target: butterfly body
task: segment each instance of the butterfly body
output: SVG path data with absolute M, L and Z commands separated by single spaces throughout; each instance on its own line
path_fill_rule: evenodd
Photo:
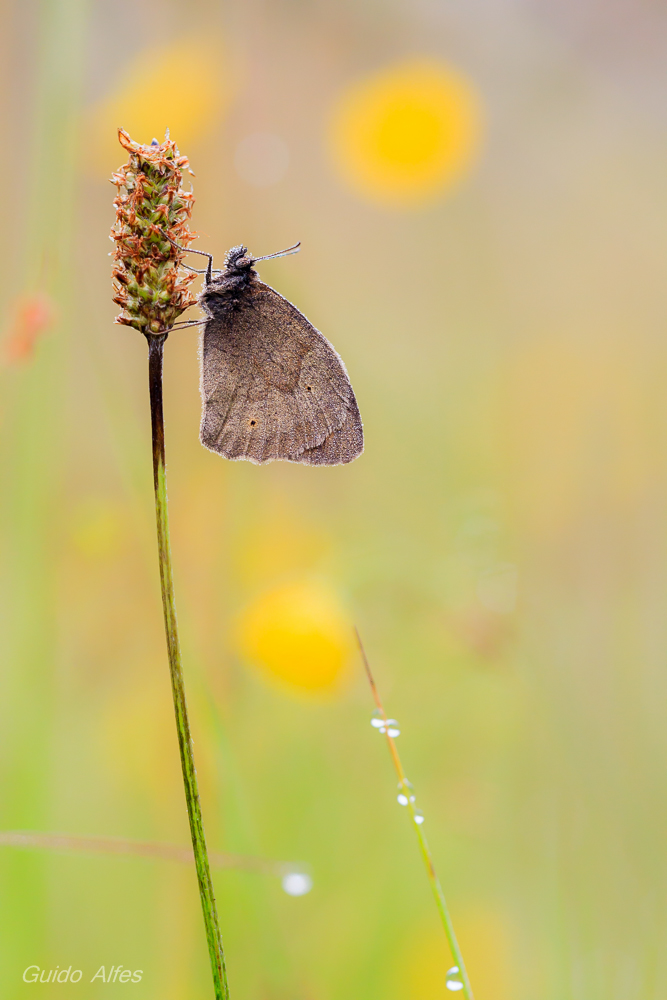
M 229 459 L 250 461 L 259 464 L 280 460 L 316 465 L 346 464 L 363 451 L 363 431 L 357 403 L 343 362 L 330 344 L 292 304 L 260 280 L 244 247 L 235 247 L 228 253 L 224 272 L 208 281 L 198 299 L 206 315 L 201 352 L 202 444 Z

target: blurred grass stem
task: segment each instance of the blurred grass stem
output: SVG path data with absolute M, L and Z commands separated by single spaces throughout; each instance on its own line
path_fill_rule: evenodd
M 177 626 L 169 534 L 166 482 L 162 379 L 165 335 L 147 335 L 149 350 L 149 384 L 151 413 L 153 465 L 160 575 L 166 636 L 177 730 L 185 792 L 196 868 L 214 984 L 216 1000 L 228 1000 L 229 992 L 221 937 L 205 839 L 187 710 Z
M 123 855 L 171 861 L 186 864 L 194 862 L 193 850 L 189 847 L 164 842 L 146 841 L 112 837 L 85 837 L 54 833 L 44 833 L 36 831 L 14 831 L 0 830 L 0 846 L 9 846 L 15 848 L 106 855 Z M 233 869 L 278 877 L 297 872 L 302 867 L 293 862 L 279 861 L 256 856 L 210 851 L 209 860 L 213 868 Z
M 388 720 L 375 683 L 359 632 L 355 626 L 355 633 L 364 665 L 375 703 L 385 723 L 386 737 L 392 759 L 407 805 L 418 842 L 420 851 L 429 880 L 450 950 L 458 969 L 463 985 L 462 994 L 465 1000 L 474 1000 L 472 990 L 465 965 L 442 888 L 435 870 L 429 848 L 423 832 L 421 823 L 417 822 L 416 813 L 411 787 L 407 781 L 393 737 L 389 735 Z

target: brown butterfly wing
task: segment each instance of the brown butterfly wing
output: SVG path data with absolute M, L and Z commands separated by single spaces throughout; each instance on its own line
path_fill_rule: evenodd
M 363 451 L 363 431 L 356 400 L 342 361 L 328 342 L 293 305 L 264 283 L 253 281 L 236 306 L 208 320 L 204 329 L 201 363 L 201 390 L 203 406 L 201 440 L 206 447 L 230 459 L 245 459 L 260 464 L 278 460 L 326 465 L 349 463 Z
M 326 437 L 320 445 L 310 449 L 305 449 L 298 460 L 304 464 L 321 465 L 329 465 L 346 464 L 360 455 L 363 450 L 363 428 L 356 400 L 353 395 L 346 419 L 339 429 Z

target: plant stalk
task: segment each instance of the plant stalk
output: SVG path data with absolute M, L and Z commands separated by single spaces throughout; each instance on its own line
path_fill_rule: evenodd
M 185 793 L 193 848 L 216 1000 L 229 1000 L 229 991 L 221 936 L 204 832 L 186 701 L 177 626 L 169 534 L 166 483 L 162 380 L 164 343 L 168 337 L 164 335 L 147 336 L 149 351 L 149 383 L 151 414 L 153 467 L 160 577 L 167 646 L 175 714 Z
M 458 969 L 463 986 L 462 993 L 464 1000 L 474 1000 L 473 994 L 465 964 L 440 882 L 434 867 L 429 847 L 423 832 L 421 823 L 417 822 L 415 807 L 411 797 L 411 793 L 393 737 L 389 735 L 388 726 L 384 726 L 387 730 L 385 734 L 394 766 L 407 803 L 413 827 L 417 837 L 420 851 L 429 880 L 450 950 Z M 388 720 L 372 674 L 359 631 L 355 628 L 357 640 L 367 676 L 375 703 L 386 724 Z

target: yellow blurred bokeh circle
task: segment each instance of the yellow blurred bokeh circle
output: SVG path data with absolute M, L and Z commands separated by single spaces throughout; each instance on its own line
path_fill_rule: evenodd
M 237 633 L 239 650 L 244 659 L 260 667 L 272 677 L 296 689 L 311 692 L 327 692 L 337 687 L 344 675 L 352 653 L 352 629 L 341 602 L 334 590 L 321 581 L 314 579 L 299 579 L 277 586 L 261 594 L 246 607 L 239 618 Z
M 183 153 L 191 143 L 216 128 L 230 100 L 229 80 L 224 68 L 226 64 L 220 46 L 201 38 L 190 37 L 172 44 L 147 48 L 138 53 L 125 67 L 113 90 L 90 110 L 85 135 L 87 164 L 97 172 L 111 172 L 125 157 L 116 140 L 118 127 L 124 128 L 136 142 L 150 143 L 154 136 L 162 141 L 167 127 Z
M 394 66 L 350 86 L 338 99 L 330 121 L 329 142 L 331 153 L 341 175 L 362 196 L 374 201 L 398 207 L 411 207 L 440 197 L 471 169 L 479 150 L 481 130 L 481 104 L 474 85 L 459 71 L 435 60 L 415 59 Z

